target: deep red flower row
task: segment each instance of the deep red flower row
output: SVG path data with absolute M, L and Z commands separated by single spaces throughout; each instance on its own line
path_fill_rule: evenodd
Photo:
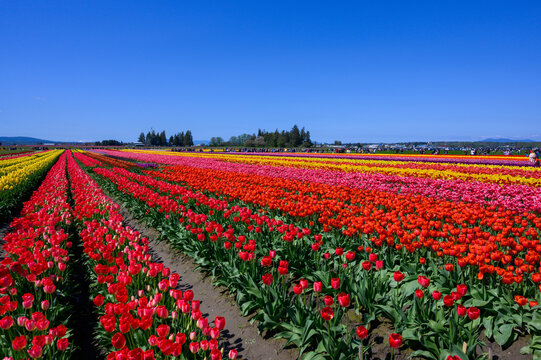
M 128 356 L 134 359 L 160 359 L 170 356 L 178 356 L 184 352 L 190 351 L 194 358 L 222 359 L 222 354 L 218 342 L 220 331 L 225 327 L 225 319 L 217 316 L 212 327 L 199 309 L 200 302 L 193 299 L 193 292 L 189 290 L 183 292 L 175 289 L 180 277 L 161 264 L 151 261 L 148 240 L 132 229 L 122 225 L 123 219 L 119 212 L 119 206 L 106 197 L 98 186 L 77 164 L 73 158 L 68 156 L 68 166 L 74 201 L 74 215 L 78 223 L 90 274 L 94 282 L 91 287 L 93 297 L 99 316 L 102 342 L 111 349 L 107 359 L 124 359 Z
M 63 292 L 70 292 L 69 267 L 69 249 L 72 245 L 68 230 L 72 217 L 68 199 L 68 181 L 66 175 L 66 154 L 63 154 L 49 172 L 40 187 L 35 191 L 30 200 L 25 203 L 20 217 L 13 220 L 11 224 L 12 231 L 6 235 L 4 249 L 6 256 L 0 264 L 0 341 L 0 347 L 4 356 L 8 359 L 15 359 L 47 357 L 57 359 L 70 359 L 73 349 L 68 339 L 69 333 L 66 328 L 68 314 L 64 311 L 67 302 Z

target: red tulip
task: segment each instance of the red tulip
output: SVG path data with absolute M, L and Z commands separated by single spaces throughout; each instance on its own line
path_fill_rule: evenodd
M 237 350 L 235 349 L 233 349 L 229 351 L 228 356 L 230 360 L 233 360 L 237 358 L 238 354 Z
M 324 302 L 326 306 L 330 306 L 330 305 L 334 304 L 334 300 L 332 296 L 326 295 L 324 298 Z
M 322 282 L 320 281 L 316 282 L 314 282 L 313 286 L 314 292 L 318 293 L 322 291 Z
M 218 339 L 220 335 L 220 330 L 218 328 L 214 327 L 215 328 L 211 328 L 209 333 L 211 338 L 214 339 Z
M 222 359 L 222 353 L 217 349 L 212 349 L 210 355 L 211 360 L 218 360 Z
M 43 348 L 40 346 L 33 345 L 29 350 L 27 350 L 28 353 L 31 358 L 36 359 L 41 357 L 43 352 Z
M 340 288 L 340 279 L 338 278 L 332 278 L 331 281 L 331 287 L 334 289 L 336 289 Z
M 424 297 L 424 292 L 422 290 L 418 289 L 416 290 L 415 291 L 415 296 L 420 299 Z
M 388 340 L 391 347 L 397 349 L 395 348 L 399 348 L 402 344 L 402 338 L 400 334 L 392 333 L 391 333 Z
M 189 345 L 189 350 L 193 353 L 195 354 L 196 353 L 199 351 L 199 342 L 191 342 Z
M 468 307 L 468 315 L 469 319 L 473 321 L 474 320 L 478 318 L 479 318 L 480 314 L 480 310 L 478 308 L 474 307 L 470 307 L 469 309 Z
M 273 281 L 273 277 L 272 274 L 268 273 L 263 275 L 262 276 L 262 280 L 265 285 L 269 286 L 271 285 Z
M 358 326 L 356 329 L 356 333 L 357 337 L 361 339 L 365 339 L 368 335 L 368 333 L 367 329 L 363 326 Z
M 441 292 L 437 291 L 434 291 L 432 294 L 433 299 L 437 301 L 441 299 L 442 295 Z
M 467 308 L 460 304 L 458 305 L 457 306 L 457 314 L 462 317 L 463 315 L 464 317 L 467 313 Z
M 393 277 L 396 282 L 400 282 L 404 279 L 405 275 L 405 274 L 398 271 L 396 271 L 393 275 Z
M 165 337 L 169 334 L 170 330 L 170 328 L 169 326 L 165 324 L 160 324 L 156 329 L 156 333 L 161 337 Z
M 447 295 L 443 297 L 443 301 L 446 307 L 452 307 L 454 304 L 454 300 L 453 296 L 449 295 Z
M 320 313 L 323 320 L 328 321 L 332 320 L 334 316 L 334 313 L 331 307 L 325 307 L 321 309 Z
M 58 339 L 56 345 L 58 349 L 58 350 L 63 351 L 67 349 L 69 345 L 69 340 L 66 338 L 61 338 L 63 339 Z
M 351 302 L 350 303 L 350 298 L 349 294 L 344 293 L 340 293 L 338 296 L 338 301 L 340 306 L 343 307 L 349 307 Z
M 215 327 L 221 330 L 223 330 L 225 327 L 225 318 L 220 316 L 216 316 L 215 319 L 214 323 Z
M 12 317 L 10 316 L 6 316 L 0 320 L 0 328 L 5 330 L 9 329 L 14 325 L 14 321 Z
M 27 343 L 27 341 L 26 336 L 22 335 L 21 336 L 15 337 L 13 341 L 12 342 L 12 347 L 14 351 L 20 351 L 26 347 Z
M 126 340 L 123 334 L 118 332 L 112 337 L 112 338 L 111 342 L 114 348 L 118 349 L 122 349 L 125 345 L 126 344 Z
M 293 286 L 293 292 L 297 295 L 301 294 L 303 291 L 303 287 L 299 284 L 297 284 Z
M 463 296 L 467 293 L 467 289 L 468 290 L 466 285 L 464 284 L 461 284 L 457 285 L 457 292 L 462 296 Z
M 371 268 L 372 263 L 369 261 L 364 261 L 362 264 L 362 266 L 365 271 L 369 271 Z
M 418 279 L 418 283 L 423 287 L 428 287 L 430 284 L 430 279 L 424 276 L 419 276 Z
M 520 306 L 525 306 L 527 304 L 527 300 L 524 296 L 518 295 L 517 294 L 514 298 L 514 301 Z

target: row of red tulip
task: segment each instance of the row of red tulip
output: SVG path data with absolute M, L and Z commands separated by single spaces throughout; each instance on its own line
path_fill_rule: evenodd
M 100 166 L 104 166 L 105 164 L 98 160 L 88 156 L 83 153 L 79 152 L 74 152 L 73 155 L 76 159 L 80 161 L 84 166 L 91 167 Z
M 148 240 L 129 227 L 124 227 L 118 209 L 118 205 L 105 196 L 100 188 L 77 164 L 73 158 L 68 157 L 68 166 L 73 196 L 75 203 L 74 214 L 79 226 L 90 273 L 94 282 L 91 287 L 94 296 L 93 300 L 99 315 L 102 342 L 111 350 L 107 359 L 123 359 L 127 357 L 135 359 L 159 359 L 191 352 L 194 358 L 222 359 L 222 354 L 218 341 L 225 324 L 224 317 L 216 317 L 212 327 L 199 309 L 199 301 L 193 299 L 193 292 L 189 290 L 183 292 L 176 289 L 180 276 L 162 265 L 151 261 Z M 235 357 L 234 350 L 229 356 Z
M 40 187 L 33 194 L 30 200 L 25 203 L 20 217 L 13 220 L 11 224 L 12 231 L 4 236 L 4 249 L 6 256 L 0 264 L 0 348 L 6 359 L 20 359 L 44 357 L 58 359 L 70 359 L 74 348 L 68 339 L 70 332 L 66 327 L 69 314 L 64 310 L 68 304 L 65 293 L 69 293 L 72 286 L 70 279 L 69 253 L 73 243 L 69 240 L 69 229 L 72 217 L 68 199 L 69 186 L 65 168 L 67 154 L 63 154 L 49 172 Z

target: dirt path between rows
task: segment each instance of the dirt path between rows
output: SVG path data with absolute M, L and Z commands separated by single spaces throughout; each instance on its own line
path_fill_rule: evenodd
M 5 253 L 3 249 L 5 235 L 9 233 L 12 229 L 10 227 L 10 222 L 5 222 L 7 223 L 1 223 L 0 226 L 0 261 L 4 259 L 5 255 Z
M 149 239 L 150 251 L 153 261 L 162 263 L 181 276 L 179 283 L 182 291 L 190 289 L 194 291 L 195 299 L 201 300 L 201 310 L 210 321 L 214 320 L 215 316 L 224 316 L 226 321 L 226 326 L 222 333 L 221 344 L 225 347 L 224 355 L 225 359 L 230 349 L 237 349 L 240 358 L 254 360 L 267 360 L 271 359 L 284 360 L 296 359 L 298 350 L 287 348 L 282 351 L 285 341 L 266 339 L 259 334 L 256 326 L 250 323 L 248 318 L 243 316 L 233 298 L 229 296 L 226 288 L 213 286 L 211 279 L 195 269 L 196 265 L 190 258 L 174 249 L 165 241 L 156 241 L 160 234 L 157 230 L 134 218 L 132 214 L 118 202 L 121 207 L 120 212 L 124 219 L 125 224 L 135 230 L 139 231 L 141 235 Z

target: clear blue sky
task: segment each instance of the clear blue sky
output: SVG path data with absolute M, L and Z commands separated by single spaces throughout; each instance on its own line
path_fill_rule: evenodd
M 8 1 L 0 0 L 0 136 L 30 136 L 54 140 L 88 140 L 115 139 L 133 142 L 141 131 L 165 129 L 168 136 L 177 131 L 191 129 L 195 139 L 208 139 L 213 136 L 228 137 L 259 129 L 289 129 L 296 123 L 309 129 L 315 141 L 373 141 L 478 139 L 489 137 L 541 138 L 541 1 L 354 1 L 350 2 L 312 1 Z

